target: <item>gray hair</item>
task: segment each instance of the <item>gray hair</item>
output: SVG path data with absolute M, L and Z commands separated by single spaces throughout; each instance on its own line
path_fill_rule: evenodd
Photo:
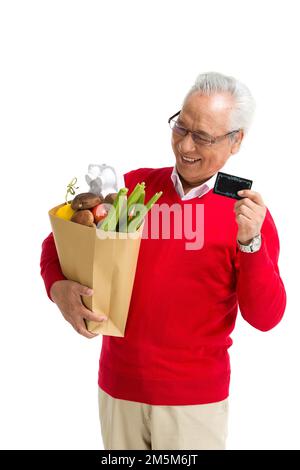
M 216 72 L 210 72 L 198 75 L 194 84 L 189 91 L 184 99 L 184 103 L 190 95 L 196 92 L 200 92 L 205 95 L 210 96 L 219 93 L 230 93 L 234 99 L 235 103 L 234 109 L 232 110 L 231 117 L 231 130 L 239 129 L 243 129 L 246 134 L 251 124 L 255 109 L 255 101 L 248 87 L 233 77 L 224 75 Z

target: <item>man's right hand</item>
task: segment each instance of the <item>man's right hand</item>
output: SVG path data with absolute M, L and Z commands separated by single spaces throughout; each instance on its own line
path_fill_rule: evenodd
M 86 308 L 82 301 L 81 296 L 90 296 L 93 294 L 93 290 L 76 282 L 68 280 L 61 280 L 53 283 L 53 284 L 50 290 L 50 296 L 53 301 L 58 307 L 64 317 L 73 327 L 78 333 L 88 338 L 92 338 L 98 335 L 88 331 L 84 319 L 100 322 L 107 320 L 107 316 L 97 314 Z

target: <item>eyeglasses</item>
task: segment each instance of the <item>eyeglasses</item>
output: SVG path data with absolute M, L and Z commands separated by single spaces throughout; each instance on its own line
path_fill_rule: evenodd
M 223 135 L 214 137 L 208 134 L 204 133 L 196 132 L 192 131 L 177 123 L 176 117 L 180 114 L 181 110 L 175 114 L 168 119 L 168 123 L 170 126 L 173 132 L 181 136 L 185 136 L 190 132 L 193 140 L 196 145 L 209 146 L 219 142 L 228 136 L 239 132 L 241 129 L 234 130 L 227 133 Z

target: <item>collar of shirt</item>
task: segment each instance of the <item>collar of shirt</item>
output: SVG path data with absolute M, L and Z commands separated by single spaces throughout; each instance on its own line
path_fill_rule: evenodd
M 185 194 L 184 193 L 183 187 L 179 176 L 175 165 L 174 167 L 171 175 L 171 179 L 174 185 L 176 191 L 182 200 L 188 200 L 197 197 L 201 197 L 214 187 L 215 182 L 217 174 L 217 173 L 204 183 L 190 190 Z

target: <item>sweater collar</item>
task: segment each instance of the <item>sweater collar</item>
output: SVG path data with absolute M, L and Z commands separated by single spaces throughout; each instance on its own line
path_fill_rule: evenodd
M 184 193 L 181 181 L 175 165 L 174 167 L 171 174 L 171 179 L 177 193 L 182 200 L 187 200 L 198 197 L 200 198 L 201 197 L 214 187 L 214 184 L 216 179 L 217 173 L 215 174 L 208 180 L 204 183 L 192 189 L 185 194 Z

